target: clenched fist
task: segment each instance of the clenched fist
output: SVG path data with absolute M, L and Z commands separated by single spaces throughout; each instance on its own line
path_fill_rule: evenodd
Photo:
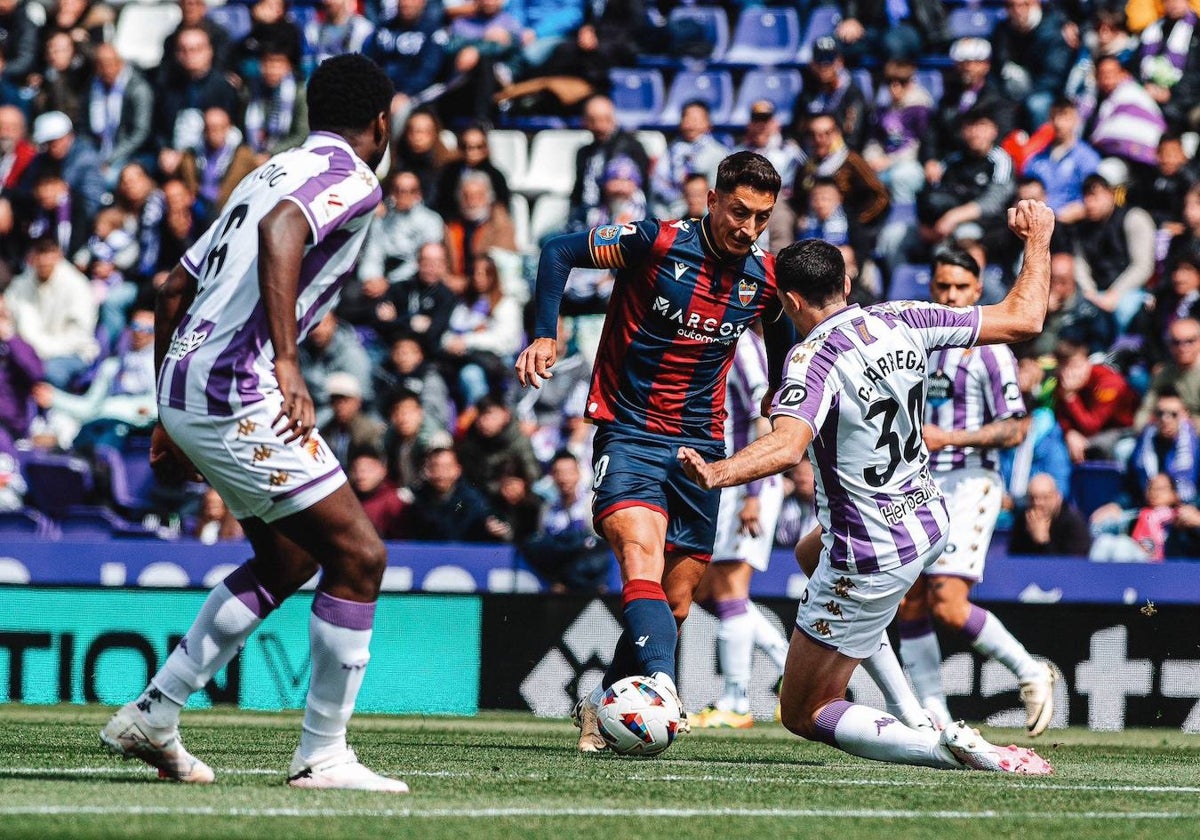
M 1043 238 L 1048 242 L 1054 228 L 1055 218 L 1053 211 L 1043 201 L 1024 199 L 1008 210 L 1008 226 L 1022 241 L 1037 237 Z

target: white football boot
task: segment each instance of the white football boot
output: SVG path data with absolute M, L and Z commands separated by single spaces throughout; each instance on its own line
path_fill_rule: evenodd
M 964 769 L 969 769 L 1025 775 L 1050 775 L 1053 771 L 1051 765 L 1031 749 L 1016 746 L 1000 747 L 989 743 L 975 730 L 968 727 L 962 721 L 951 724 L 942 730 L 939 742 L 961 763 Z
M 326 758 L 311 762 L 305 760 L 297 749 L 293 757 L 288 775 L 288 785 L 299 788 L 312 789 L 339 789 L 401 794 L 409 792 L 409 787 L 402 781 L 383 776 L 372 771 L 360 763 L 352 749 L 348 749 Z
M 126 759 L 137 758 L 157 769 L 159 777 L 186 783 L 205 784 L 212 783 L 215 777 L 211 768 L 188 752 L 181 743 L 177 727 L 161 728 L 151 726 L 135 702 L 128 702 L 116 712 L 100 733 L 100 741 L 109 751 Z
M 692 728 L 682 702 L 677 688 L 673 680 L 664 672 L 657 672 L 649 677 L 656 685 L 664 689 L 675 702 L 679 713 L 679 720 L 676 734 L 686 734 L 691 732 Z
M 1020 698 L 1025 706 L 1027 714 L 1027 730 L 1030 735 L 1035 737 L 1043 733 L 1050 724 L 1054 711 L 1053 686 L 1059 677 L 1058 669 L 1047 663 L 1040 663 L 1044 670 L 1044 674 L 1033 680 L 1020 683 Z

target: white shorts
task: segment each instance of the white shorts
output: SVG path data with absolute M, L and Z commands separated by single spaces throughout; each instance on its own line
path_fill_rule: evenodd
M 783 500 L 783 482 L 779 476 L 772 476 L 764 480 L 759 494 L 761 534 L 756 537 L 738 533 L 741 523 L 739 517 L 746 491 L 745 485 L 726 488 L 721 491 L 715 543 L 712 558 L 713 563 L 743 561 L 758 571 L 765 571 L 768 567 L 774 541 L 775 530 Z
M 1003 485 L 998 475 L 990 470 L 977 467 L 957 470 L 935 475 L 935 480 L 944 494 L 950 518 L 948 541 L 942 555 L 926 568 L 925 574 L 959 577 L 976 582 L 982 581 L 989 546 L 1003 502 Z
M 861 574 L 853 574 L 833 569 L 828 562 L 827 553 L 823 555 L 801 598 L 795 626 L 816 643 L 855 659 L 864 659 L 878 651 L 881 636 L 893 619 L 902 599 L 928 563 L 940 553 L 943 543 L 939 542 L 923 557 L 892 570 Z
M 276 392 L 228 417 L 203 415 L 159 405 L 160 419 L 166 431 L 223 499 L 233 516 L 240 520 L 250 518 L 271 522 L 307 509 L 337 490 L 347 479 L 331 450 L 315 429 L 305 442 L 297 440 L 288 445 L 272 431 L 271 424 L 280 411 L 282 396 Z

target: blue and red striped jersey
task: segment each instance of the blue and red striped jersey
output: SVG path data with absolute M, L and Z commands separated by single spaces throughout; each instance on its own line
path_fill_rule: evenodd
M 648 221 L 597 227 L 587 232 L 589 255 L 596 266 L 615 270 L 616 278 L 595 363 L 585 416 L 596 423 L 608 423 L 655 435 L 710 441 L 724 439 L 726 376 L 734 358 L 738 337 L 767 310 L 771 319 L 779 312 L 774 256 L 754 247 L 746 257 L 725 260 L 712 243 L 706 220 Z

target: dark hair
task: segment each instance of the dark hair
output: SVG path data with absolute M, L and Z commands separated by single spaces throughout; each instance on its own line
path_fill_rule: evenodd
M 809 190 L 809 192 L 819 187 L 830 187 L 838 191 L 840 196 L 842 192 L 841 188 L 836 179 L 829 176 L 818 176 L 814 178 Z
M 347 461 L 352 462 L 358 458 L 364 457 L 386 463 L 386 456 L 383 450 L 377 445 L 373 443 L 359 443 L 351 446 L 348 451 Z
M 389 78 L 375 62 L 357 53 L 346 53 L 329 58 L 322 62 L 313 73 L 307 85 L 306 99 L 309 113 L 309 126 L 311 131 L 360 131 L 368 127 L 379 114 L 389 112 L 395 91 Z
M 778 254 L 776 262 L 776 281 L 781 292 L 792 291 L 797 293 L 807 302 L 813 305 L 823 305 L 843 295 L 846 272 L 844 257 L 836 246 L 819 239 L 805 239 L 787 246 Z
M 42 235 L 32 240 L 29 247 L 30 253 L 48 253 L 56 251 L 61 251 L 61 245 L 55 237 L 50 235 Z
M 1104 176 L 1097 173 L 1094 173 L 1087 176 L 1083 181 L 1081 187 L 1081 194 L 1086 195 L 1092 192 L 1095 188 L 1100 187 L 1111 193 L 1116 191 L 1114 187 Z
M 560 449 L 555 452 L 551 458 L 549 463 L 551 467 L 559 461 L 567 460 L 577 464 L 579 459 L 567 449 Z
M 1182 143 L 1182 135 L 1178 131 L 1172 130 L 1168 130 L 1161 135 L 1158 145 L 1160 147 L 1167 143 Z
M 1050 113 L 1060 112 L 1064 110 L 1078 110 L 1078 107 L 1074 101 L 1068 97 L 1060 95 L 1054 99 L 1050 107 Z
M 962 115 L 960 125 L 970 125 L 985 120 L 992 122 L 995 125 L 997 121 L 995 114 L 989 107 L 977 105 L 969 109 L 966 113 Z
M 930 267 L 934 270 L 941 265 L 957 267 L 969 272 L 975 279 L 979 280 L 980 268 L 978 261 L 962 247 L 949 246 L 939 250 L 934 256 Z
M 420 396 L 415 392 L 406 388 L 397 388 L 388 397 L 386 405 L 387 413 L 390 415 L 397 405 L 406 401 L 414 401 L 421 406 Z
M 711 107 L 708 102 L 701 99 L 692 99 L 685 102 L 680 109 L 681 118 L 684 112 L 691 108 L 696 107 L 702 108 L 706 116 L 711 116 Z
M 1017 180 L 1016 185 L 1018 189 L 1025 186 L 1036 185 L 1040 187 L 1044 190 L 1046 189 L 1046 185 L 1043 179 L 1036 175 L 1027 174 L 1020 176 Z
M 487 394 L 475 402 L 474 406 L 479 416 L 493 409 L 501 409 L 506 411 L 510 410 L 503 400 L 492 394 Z
M 740 151 L 725 157 L 718 167 L 715 188 L 719 191 L 727 193 L 733 192 L 738 186 L 745 186 L 757 191 L 770 193 L 777 196 L 781 188 L 781 177 L 769 160 L 760 154 L 748 151 Z
M 1171 383 L 1165 383 L 1156 391 L 1156 401 L 1165 398 L 1175 398 L 1182 399 L 1175 385 Z

